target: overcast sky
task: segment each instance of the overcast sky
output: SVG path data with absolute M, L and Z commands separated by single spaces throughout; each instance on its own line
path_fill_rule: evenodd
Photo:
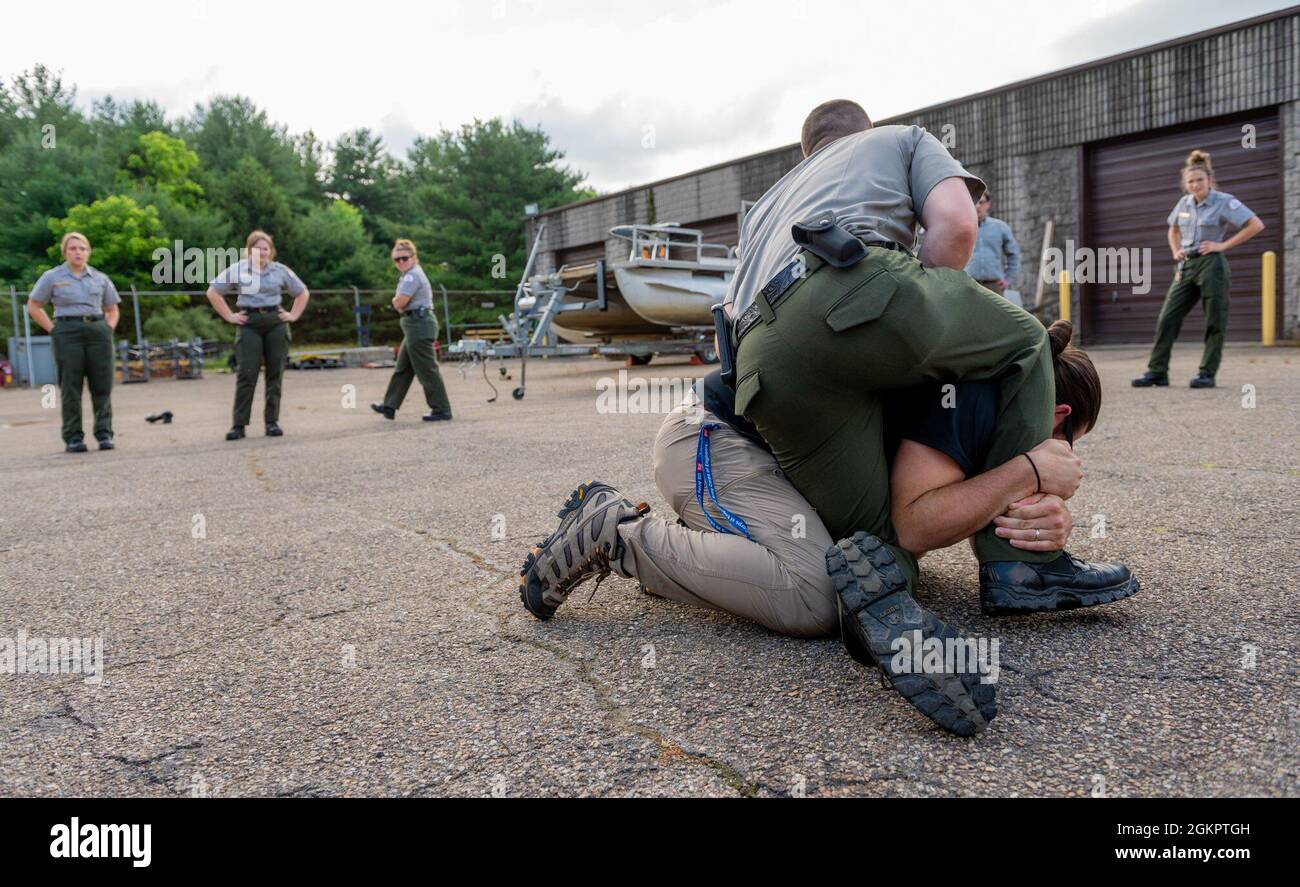
M 600 0 L 481 0 L 474 2 L 295 3 L 183 2 L 104 3 L 63 0 L 56 4 L 6 4 L 2 79 L 43 62 L 77 85 L 83 104 L 102 97 L 155 99 L 171 116 L 188 113 L 195 104 L 218 94 L 246 94 L 294 133 L 310 129 L 325 140 L 362 125 L 382 132 L 391 151 L 400 157 L 415 136 L 498 114 L 542 125 L 596 188 L 611 191 L 797 141 L 802 116 L 815 104 L 830 97 L 856 98 L 877 119 L 1287 6 L 1258 0 L 1112 0 L 974 3 L 958 0 L 882 3 L 871 0 L 702 0 L 695 2 Z

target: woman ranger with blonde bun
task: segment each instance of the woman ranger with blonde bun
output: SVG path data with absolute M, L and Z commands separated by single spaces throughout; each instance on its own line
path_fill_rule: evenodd
M 422 417 L 425 422 L 447 421 L 452 419 L 451 407 L 435 356 L 434 343 L 438 335 L 438 323 L 433 309 L 431 285 L 419 262 L 415 245 L 409 239 L 397 239 L 390 255 L 401 276 L 391 304 L 401 316 L 402 341 L 394 370 L 383 401 L 370 404 L 373 410 L 390 420 L 394 419 L 414 379 L 419 378 L 430 412 Z
M 1133 387 L 1167 386 L 1171 351 L 1186 316 L 1198 301 L 1203 302 L 1206 320 L 1205 345 L 1198 374 L 1190 383 L 1191 388 L 1213 388 L 1221 357 L 1229 310 L 1230 267 L 1224 253 L 1257 235 L 1265 227 L 1259 217 L 1232 195 L 1214 189 L 1215 180 L 1209 153 L 1194 149 L 1189 155 L 1182 172 L 1182 186 L 1185 193 L 1168 217 L 1168 241 L 1177 266 L 1158 320 L 1155 341 L 1146 373 L 1132 381 Z M 1224 239 L 1230 229 L 1236 229 L 1230 238 Z

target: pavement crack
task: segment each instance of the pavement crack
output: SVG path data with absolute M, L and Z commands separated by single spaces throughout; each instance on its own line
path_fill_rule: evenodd
M 597 704 L 611 727 L 653 743 L 659 748 L 659 762 L 685 761 L 712 770 L 731 788 L 743 797 L 758 797 L 760 784 L 745 776 L 740 769 L 716 757 L 703 752 L 688 750 L 662 732 L 637 720 L 630 709 L 616 700 L 612 688 L 596 675 L 590 662 L 580 655 L 558 645 L 519 634 L 509 629 L 506 616 L 490 605 L 481 593 L 471 598 L 471 605 L 493 621 L 495 633 L 504 639 L 523 644 L 550 654 L 574 667 L 576 679 L 589 687 Z M 479 553 L 461 546 L 453 539 L 430 538 L 434 543 L 452 555 L 469 562 L 481 571 L 517 582 L 518 574 L 490 563 Z
M 114 754 L 105 754 L 105 758 L 124 765 L 148 784 L 170 787 L 170 782 L 154 772 L 152 766 L 183 751 L 192 750 L 202 747 L 202 742 L 195 741 L 190 743 L 178 744 L 166 750 L 145 758 L 132 758 L 124 755 Z
M 65 695 L 59 708 L 55 711 L 39 717 L 40 720 L 56 720 L 65 719 L 94 733 L 99 729 L 97 725 L 81 717 L 76 711 Z

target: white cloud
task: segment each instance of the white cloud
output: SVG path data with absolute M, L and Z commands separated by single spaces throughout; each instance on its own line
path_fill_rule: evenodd
M 186 5 L 152 2 L 112 7 L 83 0 L 64 0 L 55 11 L 29 3 L 6 8 L 5 79 L 40 62 L 61 70 L 86 101 L 103 96 L 155 99 L 173 116 L 188 113 L 195 103 L 224 92 L 246 94 L 294 133 L 310 129 L 326 141 L 361 125 L 381 132 L 392 150 L 401 153 L 417 135 L 501 114 L 545 125 L 572 165 L 589 172 L 595 187 L 612 190 L 796 141 L 802 117 L 815 103 L 833 96 L 855 98 L 875 117 L 884 117 L 1284 6 L 1255 0 L 1227 4 L 1203 0 L 1097 0 L 1088 4 L 1053 2 L 870 4 L 848 0 L 728 0 L 646 3 L 617 0 L 505 0 L 429 4 L 398 0 L 371 7 L 354 3 L 270 4 L 234 0 Z M 644 126 L 655 126 L 655 148 L 642 148 Z

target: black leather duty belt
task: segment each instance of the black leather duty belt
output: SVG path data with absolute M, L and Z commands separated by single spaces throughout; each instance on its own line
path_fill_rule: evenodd
M 747 308 L 736 321 L 734 339 L 735 346 L 738 350 L 741 339 L 764 317 L 757 300 L 764 300 L 773 311 L 788 292 L 802 277 L 810 276 L 826 264 L 819 257 L 817 267 L 809 268 L 811 253 L 801 255 L 790 262 L 767 283 L 757 295 L 754 303 Z M 879 247 L 910 254 L 910 250 L 895 241 L 878 241 L 865 244 L 869 247 Z

